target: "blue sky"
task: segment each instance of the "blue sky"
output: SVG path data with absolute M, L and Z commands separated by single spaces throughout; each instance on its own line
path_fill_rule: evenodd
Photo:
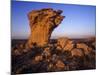
M 21 39 L 25 38 L 24 39 L 28 38 L 28 37 L 30 33 L 29 23 L 27 15 L 30 11 L 44 8 L 53 8 L 55 10 L 59 10 L 59 9 L 63 11 L 62 15 L 66 16 L 65 17 L 61 24 L 53 31 L 51 38 L 60 37 L 65 36 L 63 37 L 78 38 L 83 38 L 93 36 L 95 36 L 95 32 L 96 20 L 96 8 L 95 6 L 83 5 L 78 5 L 68 4 L 64 4 L 48 3 L 32 2 L 16 1 L 12 1 L 11 10 L 11 18 L 12 22 L 11 20 L 12 32 L 12 38 L 15 39 Z

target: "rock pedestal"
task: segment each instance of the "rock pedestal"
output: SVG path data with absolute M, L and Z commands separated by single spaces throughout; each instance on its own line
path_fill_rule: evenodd
M 46 8 L 48 9 L 34 10 L 30 12 L 29 11 L 28 17 L 29 21 L 30 29 L 31 32 L 28 40 L 27 45 L 31 47 L 34 43 L 36 45 L 39 46 L 43 46 L 47 44 L 48 44 L 52 31 L 60 24 L 64 17 L 64 16 L 61 15 L 62 11 L 60 10 L 58 10 L 56 11 L 51 8 Z

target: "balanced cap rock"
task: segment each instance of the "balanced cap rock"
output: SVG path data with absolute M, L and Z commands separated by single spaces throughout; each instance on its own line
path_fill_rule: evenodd
M 53 30 L 60 24 L 64 17 L 64 16 L 61 15 L 62 11 L 60 10 L 56 10 L 58 11 L 51 9 L 53 8 L 45 8 L 47 9 L 36 10 L 32 10 L 34 11 L 29 12 L 28 16 L 30 28 L 31 32 L 27 43 L 28 46 L 33 46 L 31 45 L 36 44 L 38 46 L 43 46 L 49 43 L 50 37 Z

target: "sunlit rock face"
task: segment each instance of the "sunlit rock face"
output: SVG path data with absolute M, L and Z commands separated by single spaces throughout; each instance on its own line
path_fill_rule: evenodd
M 74 50 L 73 48 L 71 52 L 72 56 L 77 56 L 81 57 L 84 56 L 84 52 L 80 49 L 74 48 Z
M 92 48 L 87 45 L 83 43 L 77 43 L 77 48 L 79 48 L 83 49 L 85 54 L 87 55 L 91 52 Z
M 64 17 L 64 16 L 61 15 L 62 11 L 60 10 L 56 10 L 58 11 L 51 9 L 53 8 L 47 8 L 45 9 L 38 10 L 34 10 L 30 12 L 29 12 L 28 16 L 30 28 L 31 33 L 30 34 L 27 45 L 31 47 L 33 43 L 34 44 L 35 44 L 39 46 L 43 46 L 47 44 L 48 44 L 52 31 L 60 24 Z
M 58 38 L 57 43 L 58 44 L 57 49 L 65 51 L 71 51 L 72 50 L 74 46 L 73 41 L 68 38 L 60 37 L 62 38 Z

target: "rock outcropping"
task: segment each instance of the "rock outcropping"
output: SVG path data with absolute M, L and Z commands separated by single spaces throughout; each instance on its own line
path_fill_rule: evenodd
M 27 44 L 30 48 L 33 44 L 35 44 L 39 46 L 43 46 L 47 44 L 48 44 L 52 31 L 60 24 L 64 17 L 64 16 L 61 15 L 62 11 L 60 10 L 58 10 L 56 11 L 51 8 L 47 8 L 45 9 L 38 10 L 34 10 L 30 12 L 29 12 L 28 16 L 29 20 L 29 22 L 31 33 L 29 37 L 29 39 Z

